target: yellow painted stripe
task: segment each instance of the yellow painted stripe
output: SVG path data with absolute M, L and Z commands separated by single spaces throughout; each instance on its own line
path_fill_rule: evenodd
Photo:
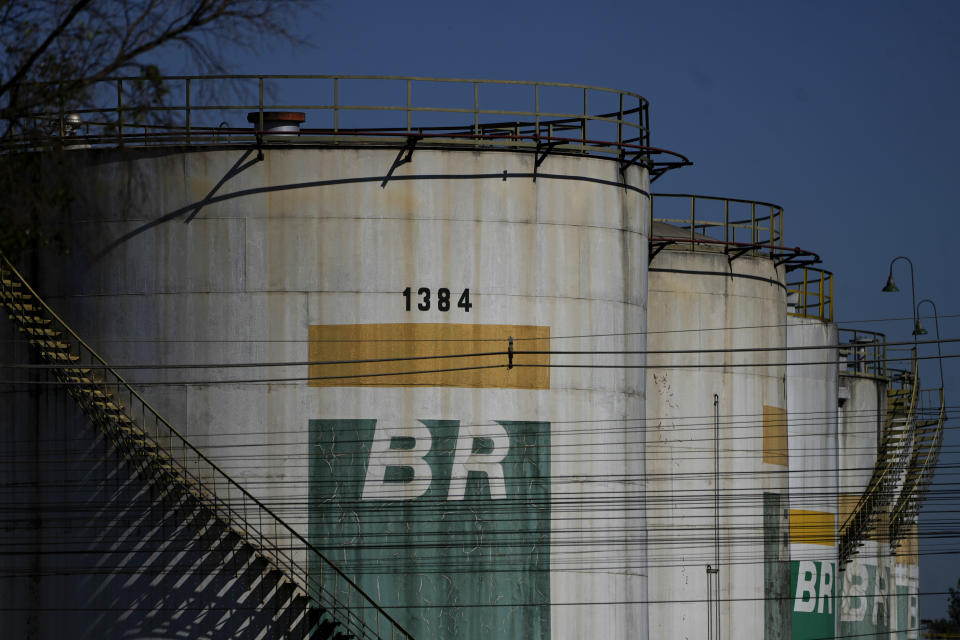
M 834 547 L 836 543 L 836 515 L 832 513 L 808 510 L 789 510 L 790 542 L 821 545 Z
M 912 566 L 919 564 L 919 550 L 918 527 L 915 523 L 910 528 L 907 533 L 901 541 L 896 551 L 895 559 L 897 564 Z
M 763 450 L 762 455 L 763 462 L 783 466 L 788 466 L 788 448 L 786 411 L 780 407 L 763 406 L 762 443 Z
M 514 355 L 514 365 L 540 365 L 507 367 L 507 355 L 444 358 L 440 356 L 508 351 L 508 338 L 514 337 L 514 350 L 550 350 L 550 328 L 545 326 L 418 323 L 394 323 L 388 324 L 315 325 L 309 327 L 309 361 L 320 362 L 422 358 L 427 359 L 339 364 L 311 364 L 309 368 L 310 386 L 446 387 L 550 389 L 549 355 Z

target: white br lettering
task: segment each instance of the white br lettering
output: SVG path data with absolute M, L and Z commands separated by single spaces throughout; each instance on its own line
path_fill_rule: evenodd
M 833 614 L 833 563 L 825 561 L 820 563 L 820 581 L 819 579 L 817 613 Z
M 432 480 L 432 471 L 425 459 L 431 448 L 432 438 L 429 429 L 420 421 L 403 426 L 389 424 L 378 419 L 371 448 L 361 500 L 412 500 L 424 495 L 429 488 Z M 385 482 L 388 467 L 396 467 L 410 469 L 414 475 L 405 482 Z M 413 447 L 404 447 L 411 439 Z
M 795 599 L 794 611 L 799 612 L 809 613 L 815 610 L 817 602 L 817 580 L 818 572 L 815 563 L 811 561 L 799 561 L 797 584 Z
M 496 423 L 480 425 L 462 425 L 458 433 L 454 463 L 451 472 L 448 500 L 457 501 L 464 499 L 468 476 L 471 471 L 481 473 L 486 476 L 492 499 L 505 499 L 506 493 L 502 462 L 509 452 L 509 437 L 503 426 Z M 492 450 L 485 452 L 474 451 L 474 445 L 485 440 L 492 442 Z

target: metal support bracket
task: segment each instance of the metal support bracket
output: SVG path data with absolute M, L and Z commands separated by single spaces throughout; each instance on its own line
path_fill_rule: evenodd
M 619 170 L 622 176 L 624 176 L 628 168 L 642 158 L 647 155 L 647 150 L 642 150 L 633 154 L 628 158 L 626 152 L 621 152 Z M 639 162 L 642 165 L 649 165 L 649 160 Z
M 261 132 L 257 130 L 256 137 L 257 160 L 261 162 L 264 158 L 263 149 L 262 151 L 263 141 L 263 137 Z
M 650 249 L 649 253 L 648 264 L 654 259 L 659 252 L 666 248 L 666 247 L 676 243 L 676 241 L 672 240 L 666 240 L 662 241 L 650 241 Z
M 424 138 L 421 134 L 407 136 L 404 146 L 399 151 L 391 167 L 381 183 L 381 188 L 385 188 L 395 170 L 400 166 L 407 163 L 412 162 L 412 156 L 417 143 Z
M 749 246 L 745 247 L 741 247 L 734 249 L 725 249 L 725 251 L 728 255 L 728 263 L 731 264 L 736 259 L 742 256 L 756 247 L 753 246 Z
M 543 143 L 538 139 L 537 142 L 535 157 L 535 162 L 533 174 L 533 181 L 536 182 L 537 170 L 554 148 L 564 143 L 560 141 L 554 141 Z

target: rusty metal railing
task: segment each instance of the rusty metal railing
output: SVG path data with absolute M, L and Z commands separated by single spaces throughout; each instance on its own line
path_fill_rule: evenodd
M 817 319 L 827 322 L 832 322 L 834 315 L 834 296 L 833 273 L 813 267 L 804 267 L 792 273 L 787 282 L 788 303 L 794 310 L 787 312 L 792 316 Z
M 144 78 L 118 77 L 92 83 L 84 101 L 30 114 L 32 133 L 43 132 L 41 139 L 76 148 L 121 146 L 257 144 L 267 142 L 290 144 L 397 144 L 414 136 L 422 144 L 532 149 L 541 154 L 563 152 L 614 157 L 626 163 L 657 164 L 650 158 L 665 154 L 672 158 L 658 164 L 662 170 L 690 163 L 683 156 L 650 146 L 649 102 L 637 93 L 586 85 L 563 83 L 369 75 L 216 75 L 212 76 L 167 76 L 159 79 L 165 95 L 161 103 L 132 102 L 132 87 L 142 86 Z M 294 133 L 271 137 L 264 125 L 272 112 L 302 112 L 304 120 Z M 36 134 L 27 138 L 4 140 L 8 144 L 37 144 Z
M 890 379 L 887 388 L 887 403 L 885 423 L 878 442 L 877 456 L 871 477 L 857 504 L 840 528 L 838 543 L 838 563 L 841 568 L 848 563 L 857 552 L 862 543 L 881 522 L 900 494 L 914 445 L 916 412 L 918 403 L 918 364 L 915 348 L 911 353 L 911 369 L 896 372 Z
M 887 367 L 887 351 L 885 334 L 871 331 L 856 329 L 838 328 L 840 346 L 841 372 L 848 374 L 866 375 L 884 379 L 888 378 L 890 373 Z
M 944 389 L 942 388 L 922 389 L 919 394 L 916 427 L 911 454 L 897 502 L 891 512 L 889 531 L 889 544 L 894 552 L 916 522 L 919 512 L 933 479 L 939 457 L 943 436 L 943 428 L 946 418 Z
M 783 208 L 771 203 L 733 198 L 669 193 L 656 193 L 653 198 L 651 206 L 651 222 L 663 222 L 686 232 L 680 238 L 694 245 L 705 239 L 716 240 L 726 243 L 733 243 L 772 246 L 781 246 L 783 236 Z
M 773 260 L 777 266 L 785 263 L 787 271 L 821 262 L 818 254 L 795 247 L 786 247 L 783 242 L 783 208 L 771 203 L 734 198 L 670 193 L 657 193 L 652 195 L 650 210 L 650 260 L 662 250 L 669 247 L 693 251 L 719 251 L 727 254 L 731 261 L 744 255 L 765 257 Z

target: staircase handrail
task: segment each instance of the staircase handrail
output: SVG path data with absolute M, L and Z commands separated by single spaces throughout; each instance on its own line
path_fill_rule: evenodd
M 878 444 L 878 456 L 870 480 L 856 505 L 840 528 L 838 549 L 839 565 L 841 568 L 850 560 L 871 527 L 870 519 L 888 506 L 893 499 L 893 492 L 898 479 L 898 470 L 905 466 L 910 452 L 909 444 L 913 436 L 915 414 L 918 391 L 918 360 L 915 347 L 912 352 L 911 372 L 902 374 L 904 389 L 909 385 L 909 398 L 904 412 L 886 416 L 885 426 Z M 894 443 L 889 446 L 887 436 L 895 426 L 902 427 Z M 884 447 L 894 448 L 896 456 L 885 455 Z
M 349 622 L 346 627 L 366 639 L 368 629 L 379 639 L 381 616 L 391 631 L 389 638 L 414 638 L 398 622 L 368 595 L 348 576 L 312 544 L 196 447 L 163 417 L 134 389 L 48 305 L 10 261 L 0 252 L 2 264 L 45 310 L 62 331 L 70 336 L 82 350 L 98 363 L 100 371 L 110 374 L 116 381 L 112 383 L 102 382 L 103 386 L 123 388 L 131 399 L 135 399 L 155 421 L 164 427 L 171 438 L 196 457 L 198 469 L 201 461 L 213 475 L 213 484 L 190 470 L 190 463 L 179 459 L 160 443 L 159 439 L 151 438 L 158 449 L 169 457 L 169 461 L 182 469 L 184 479 L 189 479 L 205 492 L 202 499 L 213 502 L 214 509 L 220 514 L 225 507 L 228 515 L 225 519 L 231 524 L 236 525 L 236 519 L 242 521 L 247 540 L 258 540 L 260 551 L 270 553 L 265 559 L 270 560 L 300 587 L 306 595 L 322 604 L 326 601 L 332 602 L 331 610 L 344 611 Z M 273 524 L 274 537 L 281 528 L 291 539 L 300 543 L 313 561 L 319 561 L 322 565 L 319 578 L 315 578 L 302 566 L 288 552 L 263 532 L 263 515 Z M 228 499 L 224 500 L 217 491 L 217 479 L 227 484 L 228 490 L 238 492 L 245 509 L 248 503 L 259 512 L 260 527 L 256 525 Z M 350 607 L 375 610 L 377 617 L 377 628 L 372 630 L 364 617 L 351 612 Z M 335 578 L 334 594 L 323 585 L 323 568 L 333 571 Z M 341 579 L 344 583 L 347 599 L 346 604 L 338 600 Z M 350 595 L 354 591 L 362 602 L 355 604 L 350 602 Z M 80 364 L 74 365 L 67 363 L 63 368 L 81 368 Z M 130 412 L 124 412 L 132 418 Z
M 939 395 L 939 408 L 936 419 L 928 422 L 926 426 L 934 425 L 933 438 L 925 452 L 921 451 L 922 444 L 915 439 L 907 476 L 911 480 L 910 485 L 903 487 L 896 505 L 891 513 L 890 531 L 890 544 L 892 551 L 897 548 L 907 529 L 913 522 L 918 513 L 930 484 L 938 462 L 946 414 L 944 389 L 941 387 L 929 390 Z

